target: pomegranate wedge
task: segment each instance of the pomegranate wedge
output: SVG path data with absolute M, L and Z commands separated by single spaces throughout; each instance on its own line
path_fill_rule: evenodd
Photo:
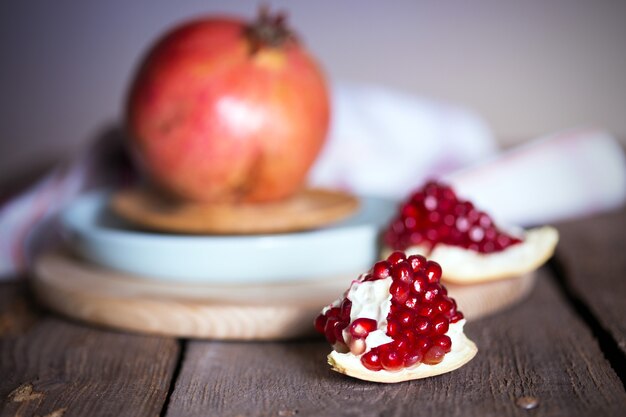
M 378 262 L 367 272 L 354 281 L 344 295 L 322 310 L 314 323 L 317 330 L 324 335 L 334 350 L 328 355 L 328 361 L 334 370 L 357 378 L 379 382 L 396 382 L 427 377 L 451 371 L 461 366 L 473 358 L 477 351 L 476 346 L 462 333 L 465 321 L 454 300 L 447 295 L 447 290 L 440 282 L 442 270 L 438 264 L 420 255 L 407 256 L 402 252 L 393 252 L 385 260 Z
M 431 182 L 414 192 L 402 205 L 386 231 L 383 255 L 388 254 L 394 250 L 402 250 L 409 254 L 422 254 L 441 264 L 445 272 L 443 278 L 444 282 L 463 284 L 475 283 L 509 278 L 531 272 L 539 267 L 553 255 L 558 239 L 558 230 L 548 226 L 527 230 L 511 231 L 498 227 L 488 214 L 479 210 L 470 202 L 460 199 L 449 186 L 435 182 Z

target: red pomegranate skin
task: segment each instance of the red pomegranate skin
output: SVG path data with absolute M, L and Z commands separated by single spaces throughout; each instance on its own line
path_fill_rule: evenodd
M 181 199 L 198 202 L 264 202 L 285 198 L 299 189 L 325 141 L 329 122 L 329 99 L 324 76 L 313 57 L 292 37 L 277 47 L 256 43 L 246 35 L 246 23 L 237 19 L 212 17 L 187 23 L 166 34 L 149 52 L 131 85 L 127 106 L 127 125 L 134 154 L 149 179 L 160 188 Z

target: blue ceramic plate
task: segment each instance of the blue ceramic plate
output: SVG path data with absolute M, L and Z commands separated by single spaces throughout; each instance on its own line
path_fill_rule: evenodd
M 242 236 L 197 236 L 155 233 L 135 229 L 114 215 L 107 207 L 109 194 L 100 192 L 84 195 L 73 202 L 61 215 L 61 220 L 67 240 L 72 248 L 82 257 L 98 265 L 152 279 L 172 281 L 224 284 L 281 282 L 327 278 L 337 276 L 356 276 L 370 268 L 377 258 L 379 234 L 395 211 L 395 203 L 384 199 L 368 197 L 360 198 L 360 210 L 349 219 L 323 229 L 286 234 Z

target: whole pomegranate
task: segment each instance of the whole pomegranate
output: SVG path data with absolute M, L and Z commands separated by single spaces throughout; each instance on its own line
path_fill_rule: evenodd
M 263 9 L 257 21 L 249 24 L 236 18 L 210 17 L 185 23 L 165 35 L 148 53 L 131 85 L 127 105 L 126 122 L 134 153 L 148 178 L 160 188 L 182 199 L 198 202 L 264 202 L 288 197 L 300 188 L 310 167 L 324 144 L 329 124 L 329 98 L 324 76 L 314 59 L 302 46 L 285 26 L 283 15 L 271 16 Z

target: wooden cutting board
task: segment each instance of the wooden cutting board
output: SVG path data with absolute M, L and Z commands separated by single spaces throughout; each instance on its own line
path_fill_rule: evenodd
M 245 285 L 206 285 L 173 283 L 136 277 L 98 267 L 77 258 L 65 251 L 57 250 L 43 254 L 36 260 L 31 283 L 37 297 L 50 308 L 64 315 L 93 324 L 129 331 L 180 337 L 231 340 L 274 340 L 289 339 L 313 335 L 313 320 L 323 307 L 342 294 L 354 277 L 349 276 L 285 284 Z M 530 292 L 534 284 L 534 276 L 527 275 L 512 279 L 468 286 L 447 285 L 450 295 L 457 300 L 460 309 L 470 321 L 502 310 L 520 301 Z
M 111 207 L 116 214 L 130 222 L 144 228 L 160 231 L 193 234 L 256 234 L 292 232 L 320 228 L 340 221 L 355 213 L 359 205 L 358 200 L 355 196 L 341 191 L 322 189 L 304 189 L 287 199 L 263 204 L 216 204 L 185 202 L 168 199 L 145 188 L 133 188 L 116 192 L 111 198 Z

